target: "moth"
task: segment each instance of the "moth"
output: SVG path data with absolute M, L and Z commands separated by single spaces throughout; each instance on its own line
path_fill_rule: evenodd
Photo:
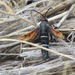
M 40 42 L 41 46 L 48 48 L 49 48 L 49 37 L 55 36 L 56 37 L 62 39 L 64 39 L 64 35 L 60 32 L 54 29 L 53 30 L 51 23 L 50 25 L 48 21 L 44 16 L 43 19 L 41 21 L 40 25 L 38 26 L 33 30 L 27 34 L 25 35 L 23 35 L 19 38 L 22 40 L 30 41 L 33 42 L 37 37 Z M 41 49 L 42 56 L 44 60 L 51 58 L 49 56 L 49 55 L 48 51 Z M 41 15 L 43 16 L 42 13 Z

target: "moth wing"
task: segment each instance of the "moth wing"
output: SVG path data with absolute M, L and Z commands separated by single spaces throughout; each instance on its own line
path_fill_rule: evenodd
M 52 28 L 50 28 L 51 33 L 56 37 L 62 39 L 64 39 L 64 35 L 60 32 Z
M 39 31 L 37 30 L 39 29 L 36 29 L 32 31 L 25 35 L 22 35 L 20 38 L 20 40 L 30 41 L 34 40 L 37 36 Z

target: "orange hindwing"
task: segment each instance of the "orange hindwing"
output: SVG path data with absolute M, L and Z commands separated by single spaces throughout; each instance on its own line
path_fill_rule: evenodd
M 54 29 L 50 28 L 50 30 L 54 36 L 58 37 L 56 38 L 64 39 L 64 37 L 62 33 Z
M 25 35 L 23 35 L 19 38 L 22 40 L 30 41 L 34 39 L 38 33 L 38 29 L 36 29 L 32 31 Z

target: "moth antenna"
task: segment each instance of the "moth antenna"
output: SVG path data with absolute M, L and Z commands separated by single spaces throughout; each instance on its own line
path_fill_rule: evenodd
M 45 18 L 45 16 L 39 12 L 35 10 L 31 10 L 37 12 L 39 14 L 44 18 Z
M 45 13 L 45 17 L 47 17 L 47 15 L 46 15 L 51 8 L 51 6 Z
M 44 19 L 45 17 L 45 16 L 36 10 L 25 10 L 28 11 L 34 11 L 41 15 Z

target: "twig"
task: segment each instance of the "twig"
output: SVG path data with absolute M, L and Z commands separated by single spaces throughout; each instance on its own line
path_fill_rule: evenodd
M 73 44 L 73 43 L 75 36 L 75 32 L 73 30 L 72 34 L 71 43 L 71 47 Z
M 16 31 L 4 36 L 0 36 L 0 38 L 4 37 L 8 37 L 14 35 L 15 35 L 20 32 L 23 31 L 33 28 L 34 28 L 34 26 L 31 26 L 27 27 L 23 29 Z
M 13 53 L 0 53 L 0 56 L 4 56 L 2 55 L 9 56 L 15 55 L 19 55 L 21 54 Z
M 5 39 L 0 39 L 0 41 L 14 41 L 23 43 L 31 45 L 36 47 L 39 48 L 43 49 L 47 51 L 55 54 L 58 55 L 68 58 L 73 59 L 71 60 L 75 60 L 75 58 L 71 56 L 57 52 L 53 50 L 43 47 L 33 43 L 25 41 L 18 40 L 14 39 L 10 39 L 4 38 Z
M 75 1 L 73 0 L 66 0 L 62 2 L 61 3 L 56 5 L 57 6 L 53 6 L 51 10 L 48 12 L 47 17 L 48 17 L 57 12 L 64 9 L 65 8 L 75 3 Z M 45 13 L 47 10 L 48 9 L 44 10 L 41 14 L 45 15 Z M 40 18 L 42 17 L 40 16 L 39 16 Z M 48 5 L 48 7 L 49 7 L 49 6 Z
M 73 10 L 75 6 L 75 5 L 74 3 L 66 14 L 59 22 L 56 26 L 56 27 L 60 27 L 63 22 L 64 22 Z
M 68 43 L 61 39 L 57 39 L 62 42 L 64 46 L 70 47 L 68 44 Z
M 27 51 L 31 50 L 29 51 L 33 50 L 37 50 L 39 48 L 35 47 L 30 47 L 32 48 L 27 47 L 25 48 L 20 48 L 23 50 L 29 50 Z
M 0 1 L 0 5 L 4 5 L 8 12 L 12 14 L 15 12 L 11 9 L 10 5 L 9 7 L 5 1 Z
M 2 48 L 11 47 L 11 46 L 19 44 L 18 42 L 13 42 L 15 43 L 12 43 L 0 45 L 0 50 Z
M 10 13 L 0 10 L 1 13 L 7 14 L 15 17 L 24 21 L 25 22 L 26 22 L 32 25 L 36 25 L 34 23 L 27 19 L 20 16 L 21 15 L 16 15 L 15 13 L 11 14 L 13 13 Z
M 74 33 L 72 31 L 68 36 L 67 39 L 69 41 L 71 40 L 69 40 L 70 36 Z
M 64 32 L 68 31 L 66 32 L 70 31 L 68 32 L 75 31 L 75 27 L 74 29 L 56 29 L 60 31 L 66 31 Z
M 73 70 L 70 64 L 68 62 L 64 64 L 64 69 L 63 67 L 62 75 L 67 75 L 67 71 L 69 71 L 71 74 L 73 71 Z M 69 68 L 70 68 L 70 69 L 69 70 Z
M 18 14 L 19 14 L 33 6 L 34 6 L 42 2 L 46 1 L 48 0 L 43 0 L 36 2 L 28 5 L 26 6 L 22 9 L 15 13 Z
M 37 26 L 37 23 L 36 23 L 34 18 L 32 14 L 32 11 L 30 11 L 31 18 L 35 25 L 33 26 Z
M 66 11 L 62 13 L 53 17 L 49 18 L 48 21 L 52 21 L 58 19 L 62 17 L 66 14 L 67 14 L 68 11 Z
M 32 22 L 24 17 L 24 18 L 18 15 L 12 15 L 15 16 L 17 18 L 18 18 L 32 25 L 36 25 L 34 24 L 36 23 Z

